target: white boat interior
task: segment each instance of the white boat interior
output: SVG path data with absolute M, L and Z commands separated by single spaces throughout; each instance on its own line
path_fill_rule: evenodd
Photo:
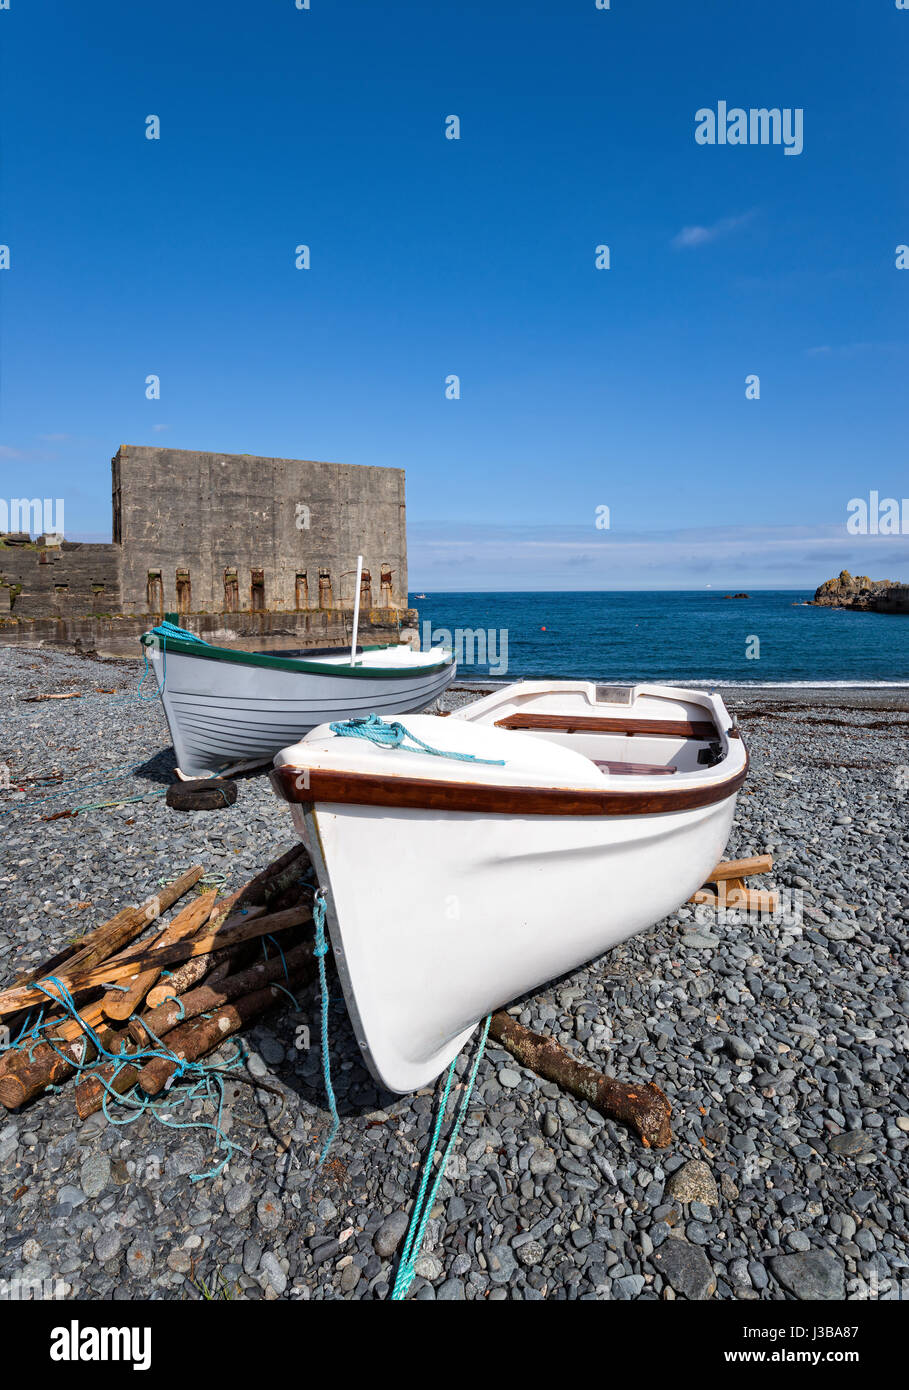
M 587 681 L 539 682 L 519 682 L 454 711 L 450 719 L 519 732 L 566 747 L 592 760 L 603 775 L 613 777 L 676 777 L 689 773 L 702 774 L 706 767 L 717 765 L 728 756 L 728 735 L 734 727 L 720 698 L 708 693 L 647 685 L 631 686 L 608 686 Z

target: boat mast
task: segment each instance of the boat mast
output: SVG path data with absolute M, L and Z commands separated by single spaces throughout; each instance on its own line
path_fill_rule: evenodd
M 357 559 L 354 606 L 352 642 L 351 651 L 351 665 L 355 665 L 359 617 L 363 556 L 359 555 Z

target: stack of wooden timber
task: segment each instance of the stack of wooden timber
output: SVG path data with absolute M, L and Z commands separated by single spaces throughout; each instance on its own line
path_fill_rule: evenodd
M 82 1025 L 88 1024 L 108 1052 L 136 1054 L 135 1063 L 106 1063 L 81 1079 L 75 1089 L 77 1112 L 83 1119 L 99 1109 L 109 1087 L 122 1094 L 137 1085 L 148 1096 L 158 1095 L 179 1066 L 171 1057 L 146 1055 L 161 1044 L 178 1058 L 196 1062 L 287 995 L 277 985 L 300 989 L 316 975 L 310 936 L 311 892 L 302 885 L 310 864 L 301 844 L 274 862 L 240 890 L 219 901 L 214 891 L 197 894 L 167 926 L 140 937 L 204 876 L 198 865 L 138 907 L 127 908 L 0 992 L 0 1021 L 15 1039 L 30 1011 L 42 1006 L 53 1022 L 53 1046 L 44 1041 L 0 1054 L 0 1104 L 13 1109 L 76 1072 L 76 1063 L 91 1061 L 94 1048 Z M 664 1147 L 672 1142 L 669 1101 L 655 1082 L 625 1083 L 580 1061 L 551 1039 L 528 1030 L 512 1015 L 517 1009 L 493 1014 L 489 1036 L 529 1068 L 635 1132 L 645 1146 Z M 778 894 L 746 888 L 745 877 L 772 869 L 770 855 L 718 864 L 706 884 L 689 901 L 772 912 L 778 908 Z M 58 991 L 58 980 L 78 1005 L 79 1020 L 47 998 Z M 281 953 L 258 961 L 260 938 L 280 934 Z
M 219 899 L 216 891 L 200 891 L 203 869 L 198 864 L 139 906 L 127 908 L 0 992 L 0 1021 L 13 1041 L 43 1008 L 41 1041 L 31 1037 L 0 1055 L 0 1104 L 14 1110 L 92 1061 L 98 1052 L 85 1027 L 89 1027 L 108 1053 L 136 1055 L 135 1064 L 102 1063 L 92 1072 L 81 1071 L 75 1093 L 77 1110 L 82 1119 L 100 1108 L 108 1085 L 121 1095 L 137 1084 L 150 1097 L 164 1089 L 179 1064 L 167 1056 L 148 1056 L 163 1049 L 186 1061 L 197 1061 L 275 1004 L 287 1001 L 287 992 L 307 984 L 315 973 L 311 937 L 311 893 L 301 882 L 309 864 L 301 844 L 288 852 L 236 892 Z M 195 887 L 196 892 L 165 927 L 159 923 L 163 914 Z M 54 1001 L 62 997 L 61 985 L 74 1002 L 78 1017 Z M 264 960 L 261 937 L 278 938 Z

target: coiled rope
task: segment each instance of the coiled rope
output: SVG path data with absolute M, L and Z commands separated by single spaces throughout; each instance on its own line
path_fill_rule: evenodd
M 336 736 L 362 738 L 380 747 L 399 748 L 406 752 L 424 752 L 437 756 L 467 762 L 502 766 L 506 763 L 501 759 L 485 759 L 472 754 L 434 748 L 420 739 L 398 721 L 386 722 L 374 712 L 367 716 L 330 723 L 329 728 Z M 415 747 L 409 747 L 404 743 L 408 738 Z

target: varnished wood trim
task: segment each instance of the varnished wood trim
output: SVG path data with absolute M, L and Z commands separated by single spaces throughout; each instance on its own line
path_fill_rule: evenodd
M 496 722 L 496 727 L 514 730 L 531 730 L 572 733 L 615 733 L 628 735 L 663 736 L 703 739 L 715 739 L 720 735 L 713 721 L 635 719 L 625 719 L 618 717 L 553 715 L 516 712 Z
M 724 800 L 738 791 L 747 777 L 748 764 L 747 758 L 742 771 L 722 781 L 656 791 L 507 786 L 333 771 L 310 770 L 307 777 L 290 764 L 278 768 L 269 775 L 277 795 L 290 802 L 364 805 L 390 808 L 467 812 L 483 814 L 583 816 L 658 814 L 695 809 Z

